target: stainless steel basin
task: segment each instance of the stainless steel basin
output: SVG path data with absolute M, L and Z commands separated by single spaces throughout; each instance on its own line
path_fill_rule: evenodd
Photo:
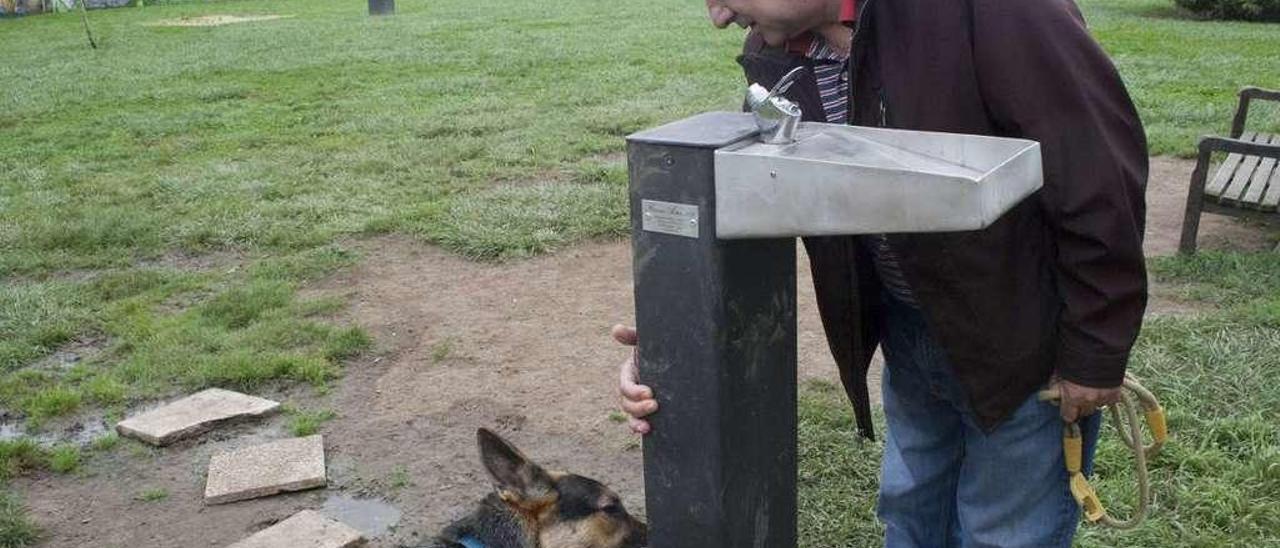
M 936 232 L 976 230 L 987 226 L 1043 185 L 1039 143 L 1026 140 L 813 123 L 802 123 L 792 144 L 775 145 L 748 138 L 715 152 L 716 235 L 722 239 L 907 232 Z

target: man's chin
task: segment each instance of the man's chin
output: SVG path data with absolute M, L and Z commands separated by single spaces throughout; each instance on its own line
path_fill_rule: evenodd
M 789 36 L 785 33 L 775 31 L 763 30 L 757 27 L 752 29 L 752 31 L 758 34 L 765 43 L 772 47 L 781 47 L 785 46 L 789 39 Z

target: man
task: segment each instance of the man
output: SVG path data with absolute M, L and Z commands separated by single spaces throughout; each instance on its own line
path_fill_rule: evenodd
M 1061 453 L 1062 421 L 1081 421 L 1089 437 L 1097 435 L 1097 408 L 1115 402 L 1146 304 L 1146 279 L 1141 244 L 1145 212 L 1146 142 L 1138 116 L 1114 66 L 1088 33 L 1081 14 L 1071 0 L 727 0 L 708 0 L 709 16 L 718 28 L 734 23 L 752 28 L 741 60 L 748 79 L 770 85 L 793 66 L 808 66 L 810 76 L 786 94 L 802 106 L 808 119 L 837 123 L 1025 138 L 1041 142 L 1045 187 L 983 231 L 941 234 L 900 234 L 806 239 L 819 305 L 828 340 L 865 435 L 871 436 L 864 377 L 877 343 L 887 359 L 882 388 L 887 425 L 878 512 L 888 547 L 1069 547 L 1079 511 L 1069 493 Z M 621 391 L 632 429 L 643 434 L 650 429 L 643 417 L 658 410 L 650 388 L 637 384 L 634 358 L 621 365 Z M 1037 401 L 1036 390 L 1053 381 L 1064 396 L 1059 408 Z M 635 344 L 636 331 L 617 326 L 613 337 L 624 344 Z

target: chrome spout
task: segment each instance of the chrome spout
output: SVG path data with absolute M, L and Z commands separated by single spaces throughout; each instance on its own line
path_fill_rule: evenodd
M 798 105 L 782 96 L 795 82 L 805 67 L 797 67 L 786 74 L 778 81 L 773 90 L 769 90 L 758 84 L 753 83 L 747 89 L 746 102 L 760 131 L 761 141 L 771 144 L 785 144 L 794 142 L 794 137 L 803 113 Z

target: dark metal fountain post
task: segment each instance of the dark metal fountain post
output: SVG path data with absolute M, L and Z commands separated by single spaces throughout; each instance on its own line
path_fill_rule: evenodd
M 645 481 L 651 546 L 655 548 L 793 548 L 796 544 L 796 283 L 794 238 L 737 240 L 716 239 L 714 150 L 757 136 L 757 127 L 741 114 L 710 113 L 630 136 L 628 144 L 637 328 L 640 336 L 640 379 L 654 388 L 662 410 L 652 418 L 653 431 L 644 442 Z
M 370 15 L 393 15 L 395 12 L 395 0 L 369 0 L 368 4 Z

